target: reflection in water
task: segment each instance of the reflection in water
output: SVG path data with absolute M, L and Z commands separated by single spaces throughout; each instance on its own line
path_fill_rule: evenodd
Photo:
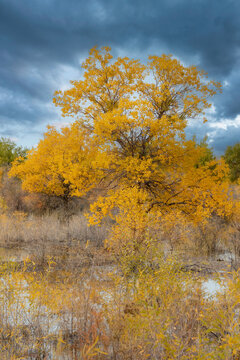
M 207 279 L 209 280 L 204 281 L 202 285 L 203 289 L 206 293 L 206 295 L 210 296 L 214 296 L 217 293 L 223 290 L 223 288 L 217 281 L 212 279 Z

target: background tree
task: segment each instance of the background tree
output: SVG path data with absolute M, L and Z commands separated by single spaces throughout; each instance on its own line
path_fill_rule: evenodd
M 21 185 L 19 184 L 19 180 L 16 179 L 9 182 L 8 175 L 9 168 L 14 160 L 20 156 L 24 158 L 26 157 L 27 149 L 20 146 L 17 146 L 15 142 L 8 138 L 2 137 L 0 139 L 0 199 L 5 205 L 5 209 L 13 209 L 13 208 L 17 210 L 22 209 L 22 195 L 23 193 L 21 189 Z
M 224 158 L 230 169 L 230 178 L 232 182 L 236 182 L 240 177 L 240 143 L 238 143 L 233 146 L 228 146 L 225 152 L 224 157 Z
M 26 148 L 22 148 L 21 146 L 17 146 L 13 141 L 8 138 L 1 137 L 0 140 L 0 166 L 4 166 L 9 165 L 19 156 L 24 157 L 26 156 L 27 150 Z
M 206 136 L 195 146 L 199 146 L 203 151 L 203 153 L 199 161 L 196 165 L 197 168 L 201 166 L 203 166 L 207 164 L 208 163 L 210 163 L 216 159 L 216 158 L 214 155 L 213 150 L 209 145 L 207 142 L 208 137 Z M 194 135 L 193 140 L 196 141 L 196 136 L 195 137 Z

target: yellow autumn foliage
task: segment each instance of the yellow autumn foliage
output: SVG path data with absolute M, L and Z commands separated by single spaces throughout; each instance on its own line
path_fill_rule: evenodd
M 141 64 L 139 60 L 133 60 L 126 58 L 119 58 L 114 61 L 109 48 L 105 47 L 99 50 L 95 48 L 91 50 L 89 56 L 83 64 L 84 74 L 82 80 L 71 81 L 72 88 L 64 91 L 56 91 L 53 102 L 61 108 L 63 116 L 72 116 L 74 123 L 60 131 L 50 128 L 36 148 L 30 152 L 25 162 L 15 161 L 10 174 L 21 178 L 25 189 L 31 191 L 42 192 L 62 196 L 83 195 L 93 188 L 97 189 L 101 187 L 101 195 L 91 206 L 92 213 L 89 217 L 90 224 L 99 224 L 104 217 L 110 215 L 119 225 L 123 224 L 133 230 L 147 228 L 151 222 L 157 222 L 161 216 L 174 217 L 176 213 L 189 218 L 195 222 L 204 221 L 214 213 L 222 217 L 231 217 L 238 205 L 233 201 L 227 181 L 228 175 L 228 168 L 223 160 L 209 162 L 201 166 L 195 166 L 205 154 L 205 147 L 197 146 L 194 140 L 187 140 L 185 132 L 189 118 L 204 122 L 205 110 L 210 107 L 209 98 L 222 88 L 219 83 L 207 80 L 207 75 L 194 66 L 186 67 L 171 56 L 150 56 L 148 65 Z
M 69 128 L 68 127 L 62 128 L 60 132 L 53 127 L 48 126 L 48 130 L 44 135 L 44 139 L 39 142 L 38 146 L 29 152 L 26 161 L 21 158 L 16 159 L 9 173 L 10 176 L 15 176 L 21 178 L 23 187 L 27 191 L 59 196 L 67 198 L 74 195 L 81 195 L 82 190 L 87 191 L 91 186 L 91 163 L 93 155 L 93 151 L 86 142 L 86 138 L 84 133 L 76 123 Z

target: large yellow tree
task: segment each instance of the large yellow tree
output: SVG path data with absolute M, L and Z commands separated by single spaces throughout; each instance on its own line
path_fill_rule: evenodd
M 206 154 L 206 149 L 191 141 L 186 140 L 185 131 L 189 119 L 205 122 L 205 110 L 211 106 L 208 99 L 221 89 L 219 82 L 209 81 L 206 74 L 194 66 L 186 67 L 170 56 L 150 56 L 148 65 L 143 65 L 139 61 L 122 58 L 113 61 L 109 48 L 103 48 L 99 51 L 95 47 L 83 65 L 85 71 L 83 80 L 71 82 L 72 87 L 64 92 L 56 91 L 54 99 L 55 104 L 61 107 L 64 116 L 72 116 L 82 129 L 87 129 L 89 138 L 98 148 L 98 158 L 100 162 L 96 163 L 96 171 L 100 177 L 96 177 L 96 183 L 101 178 L 106 187 L 106 193 L 92 205 L 91 223 L 99 223 L 104 216 L 110 215 L 117 221 L 116 234 L 121 237 L 123 230 L 129 229 L 128 237 L 140 238 L 140 234 L 144 234 L 150 222 L 157 222 L 160 216 L 170 217 L 183 216 L 196 221 L 203 221 L 214 213 L 220 216 L 231 216 L 234 207 L 226 180 L 229 168 L 222 162 L 212 161 L 202 166 L 196 166 Z
M 48 165 L 42 163 L 42 169 L 35 168 L 35 183 L 30 180 L 33 172 L 31 162 L 35 163 L 41 152 L 41 148 L 46 146 L 43 156 L 47 158 L 52 145 L 47 143 L 51 137 L 59 139 L 59 147 L 53 149 L 56 153 L 54 162 L 58 176 L 52 175 L 49 185 L 61 195 L 67 186 L 74 195 L 85 193 L 91 188 L 100 186 L 105 190 L 92 205 L 91 223 L 99 223 L 105 215 L 110 215 L 120 224 L 124 224 L 124 230 L 129 229 L 130 233 L 139 238 L 139 232 L 145 233 L 150 222 L 157 222 L 159 217 L 184 216 L 196 221 L 201 221 L 215 213 L 221 216 L 231 216 L 234 204 L 230 199 L 230 194 L 226 180 L 229 168 L 222 162 L 213 161 L 202 166 L 195 166 L 205 154 L 206 149 L 185 138 L 185 131 L 189 118 L 204 122 L 205 110 L 211 106 L 209 100 L 220 88 L 220 84 L 207 79 L 207 75 L 194 66 L 186 67 L 170 56 L 151 56 L 146 66 L 139 61 L 121 57 L 114 61 L 109 48 L 92 49 L 89 56 L 83 64 L 84 73 L 82 81 L 71 81 L 71 87 L 65 91 L 56 91 L 53 102 L 62 109 L 63 116 L 73 116 L 73 126 L 59 134 L 54 129 L 29 156 L 26 162 L 19 165 L 16 162 L 11 173 L 23 179 L 25 187 L 37 191 L 36 182 L 39 187 L 47 186 L 41 177 Z M 66 132 L 70 140 L 66 145 Z M 119 226 L 115 232 L 119 234 Z

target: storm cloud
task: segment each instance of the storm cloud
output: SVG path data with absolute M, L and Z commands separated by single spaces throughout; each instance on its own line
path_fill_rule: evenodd
M 189 126 L 189 135 L 195 133 L 201 138 L 208 132 L 210 143 L 220 155 L 226 146 L 240 141 L 240 124 L 238 120 L 240 113 L 239 89 L 240 77 L 240 2 L 236 0 L 125 0 L 91 0 L 87 1 L 77 0 L 0 0 L 0 135 L 14 137 L 19 144 L 31 146 L 37 142 L 48 123 L 61 123 L 60 112 L 51 104 L 54 90 L 67 87 L 69 80 L 79 78 L 81 74 L 80 64 L 92 46 L 111 45 L 114 55 L 125 55 L 146 61 L 149 54 L 171 53 L 186 64 L 195 64 L 209 73 L 209 77 L 223 83 L 223 92 L 214 99 L 214 112 L 210 115 L 208 123 L 204 127 L 196 123 Z

